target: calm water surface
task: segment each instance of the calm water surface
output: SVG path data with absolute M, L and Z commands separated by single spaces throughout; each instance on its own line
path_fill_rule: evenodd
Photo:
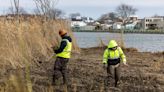
M 125 46 L 127 47 L 131 47 L 136 48 L 141 52 L 148 52 L 146 51 L 153 52 L 164 51 L 164 34 L 124 34 L 124 38 Z M 107 45 L 110 39 L 120 40 L 121 39 L 121 35 L 118 33 L 112 33 L 102 32 L 104 33 L 96 32 L 74 32 L 74 34 L 76 38 L 77 42 L 79 46 L 79 47 L 84 48 L 99 46 L 102 40 L 103 42 L 103 43 Z

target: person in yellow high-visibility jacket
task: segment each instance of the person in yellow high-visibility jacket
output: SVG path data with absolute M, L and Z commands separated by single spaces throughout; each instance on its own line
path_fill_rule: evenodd
M 67 31 L 63 29 L 61 30 L 59 30 L 59 35 L 61 36 L 62 40 L 58 49 L 54 49 L 54 51 L 56 54 L 56 59 L 54 67 L 54 71 L 53 80 L 52 84 L 54 85 L 58 84 L 56 82 L 60 77 L 61 73 L 62 74 L 63 80 L 63 84 L 67 84 L 67 73 L 66 75 L 67 71 L 67 64 L 69 60 L 70 56 L 71 57 L 72 41 L 71 37 L 67 35 Z
M 126 57 L 121 48 L 120 48 L 115 40 L 110 40 L 110 41 L 107 48 L 105 49 L 103 57 L 103 63 L 105 68 L 106 65 L 107 70 L 108 78 L 114 79 L 115 83 L 114 81 L 115 86 L 117 86 L 117 84 L 120 79 L 120 62 L 122 61 L 124 65 L 128 65 L 126 63 Z

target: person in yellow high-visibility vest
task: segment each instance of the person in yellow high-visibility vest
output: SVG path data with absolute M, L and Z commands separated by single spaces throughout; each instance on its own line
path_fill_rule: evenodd
M 124 65 L 128 66 L 127 65 L 126 63 L 126 59 L 125 55 L 122 50 L 118 45 L 116 41 L 114 40 L 110 40 L 110 41 L 107 48 L 105 49 L 103 57 L 103 63 L 105 68 L 107 68 L 108 79 L 109 78 L 113 80 L 114 80 L 114 85 L 117 86 L 117 84 L 120 79 L 120 62 L 122 61 Z
M 60 47 L 58 49 L 54 49 L 54 51 L 56 54 L 56 59 L 54 67 L 53 83 L 51 84 L 55 85 L 57 84 L 56 82 L 60 77 L 61 73 L 62 74 L 63 80 L 63 84 L 67 84 L 67 73 L 66 75 L 67 71 L 67 64 L 69 60 L 70 56 L 71 57 L 72 41 L 71 37 L 67 35 L 67 31 L 63 29 L 61 30 L 59 30 L 59 35 L 61 36 L 62 40 L 60 44 Z

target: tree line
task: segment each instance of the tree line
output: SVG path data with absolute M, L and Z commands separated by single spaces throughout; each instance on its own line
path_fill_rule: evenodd
M 37 15 L 43 15 L 47 17 L 47 18 L 54 19 L 59 18 L 63 16 L 64 16 L 65 13 L 61 10 L 56 8 L 55 9 L 56 4 L 60 1 L 58 0 L 33 0 L 33 1 L 35 4 L 36 8 L 34 8 L 33 13 Z M 28 14 L 28 13 L 24 8 L 20 6 L 20 0 L 10 0 L 11 6 L 8 8 L 7 13 L 8 14 L 20 15 L 21 14 Z
M 63 17 L 65 14 L 65 12 L 59 9 L 58 9 L 55 7 L 59 1 L 60 0 L 33 0 L 33 1 L 35 4 L 36 8 L 34 8 L 33 13 L 37 15 L 43 15 L 51 19 L 54 19 Z M 102 14 L 98 19 L 98 21 L 102 23 L 106 20 L 113 20 L 113 21 L 118 18 L 121 17 L 124 23 L 130 15 L 134 15 L 136 13 L 137 9 L 130 5 L 124 4 L 119 4 L 121 5 L 117 6 L 115 12 L 109 12 L 105 14 Z M 20 0 L 10 0 L 11 4 L 11 5 L 8 9 L 8 14 L 13 14 L 17 15 L 22 14 L 28 14 L 28 12 L 22 7 L 20 7 Z M 69 16 L 69 17 L 80 16 L 80 13 L 71 13 Z

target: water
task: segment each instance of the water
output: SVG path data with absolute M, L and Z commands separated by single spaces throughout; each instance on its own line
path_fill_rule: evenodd
M 141 52 L 156 52 L 160 51 L 158 52 L 164 51 L 164 34 L 124 34 L 124 38 L 125 46 L 127 47 L 131 47 L 136 48 Z M 84 48 L 99 46 L 101 42 L 102 40 L 103 42 L 103 43 L 107 45 L 110 39 L 120 40 L 121 36 L 119 33 L 112 33 L 102 32 L 104 33 L 98 32 L 74 32 L 74 34 L 76 38 L 77 42 L 79 46 L 79 47 Z

